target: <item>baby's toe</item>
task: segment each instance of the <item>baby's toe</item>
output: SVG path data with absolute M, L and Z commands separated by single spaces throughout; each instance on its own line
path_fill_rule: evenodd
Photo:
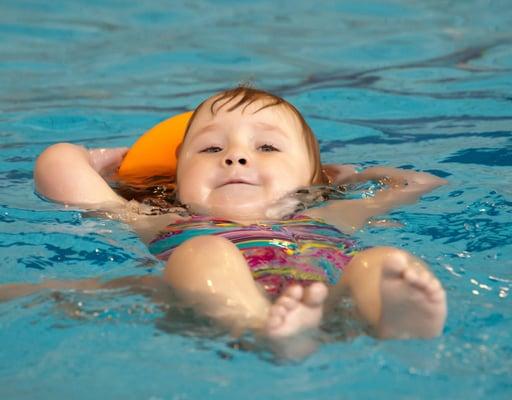
M 274 329 L 278 327 L 283 324 L 283 320 L 282 316 L 276 315 L 270 315 L 267 320 L 266 323 L 267 330 L 268 329 Z
M 286 308 L 280 305 L 279 305 L 274 304 L 270 309 L 268 314 L 267 323 L 267 327 L 270 328 L 274 328 L 282 324 L 287 312 Z
M 302 297 L 303 297 L 304 291 L 303 287 L 301 285 L 293 284 L 295 285 L 288 286 L 282 293 L 279 299 L 284 298 L 288 298 L 292 299 L 296 301 L 301 301 Z
M 436 279 L 434 279 L 431 283 L 429 287 L 429 291 L 430 297 L 434 300 L 438 301 L 442 301 L 446 298 L 446 294 L 444 290 L 440 281 Z
M 420 279 L 418 271 L 412 268 L 411 268 L 404 270 L 402 276 L 404 280 L 408 283 L 413 285 L 417 285 L 419 283 Z
M 287 309 L 283 305 L 277 304 L 275 304 L 270 308 L 269 313 L 269 317 L 282 317 L 287 314 Z
M 299 302 L 299 301 L 294 298 L 286 296 L 281 296 L 281 297 L 277 299 L 274 305 L 277 307 L 278 306 L 282 307 L 283 308 L 288 311 L 292 310 L 298 306 Z
M 303 298 L 303 302 L 309 306 L 317 306 L 323 304 L 328 294 L 328 289 L 326 285 L 320 282 L 315 282 L 310 285 L 305 291 Z
M 427 290 L 430 283 L 432 275 L 428 271 L 424 270 L 418 270 L 412 268 L 405 270 L 403 276 L 406 281 L 413 286 L 419 289 Z
M 442 287 L 440 281 L 433 276 L 431 276 L 429 281 L 428 284 L 428 289 L 430 292 L 434 292 L 440 290 Z

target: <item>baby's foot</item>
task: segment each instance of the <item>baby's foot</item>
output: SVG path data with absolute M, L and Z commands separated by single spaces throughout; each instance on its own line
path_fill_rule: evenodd
M 402 254 L 395 254 L 385 261 L 383 266 L 380 285 L 381 291 L 381 316 L 377 333 L 384 338 L 431 338 L 441 333 L 447 313 L 446 299 L 445 292 L 440 283 L 419 261 Z
M 309 329 L 317 328 L 321 322 L 324 302 L 327 296 L 327 288 L 325 284 L 317 282 L 307 287 L 303 287 L 299 285 L 294 285 L 287 288 L 270 308 L 265 330 L 266 335 L 270 338 L 275 339 L 288 337 L 299 333 Z

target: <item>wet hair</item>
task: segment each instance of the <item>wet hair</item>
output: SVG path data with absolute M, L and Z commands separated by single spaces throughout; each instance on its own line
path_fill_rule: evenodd
M 264 104 L 254 112 L 255 113 L 269 107 L 282 106 L 293 113 L 298 119 L 302 128 L 302 132 L 313 168 L 311 179 L 311 185 L 320 185 L 328 183 L 328 179 L 322 169 L 319 146 L 318 142 L 312 130 L 296 107 L 284 99 L 278 96 L 265 91 L 245 86 L 241 86 L 218 93 L 207 99 L 198 105 L 194 111 L 188 123 L 185 133 L 185 138 L 188 133 L 198 112 L 202 109 L 207 101 L 212 98 L 215 99 L 210 106 L 210 112 L 214 115 L 221 109 L 236 99 L 238 100 L 226 110 L 230 112 L 243 106 L 242 111 L 255 102 L 260 101 Z M 179 156 L 179 147 L 177 150 L 177 156 Z

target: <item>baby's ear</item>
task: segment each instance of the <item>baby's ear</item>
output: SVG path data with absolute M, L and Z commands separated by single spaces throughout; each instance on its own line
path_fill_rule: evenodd
M 182 143 L 181 143 L 176 147 L 175 152 L 175 156 L 177 159 L 180 155 L 181 150 L 182 146 Z

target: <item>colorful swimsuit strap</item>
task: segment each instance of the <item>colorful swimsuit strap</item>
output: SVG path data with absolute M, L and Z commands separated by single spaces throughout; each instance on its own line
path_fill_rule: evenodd
M 265 232 L 264 227 L 268 227 L 268 224 L 257 224 L 243 225 L 232 221 L 204 216 L 194 216 L 189 219 L 178 221 L 165 227 L 160 236 L 150 243 L 149 247 L 151 254 L 159 254 L 163 252 L 167 253 L 185 241 L 194 237 L 206 235 L 220 235 L 230 240 L 234 243 L 240 242 L 240 237 L 245 240 L 252 236 L 252 240 L 258 238 L 262 241 L 268 240 L 280 235 L 278 232 Z

